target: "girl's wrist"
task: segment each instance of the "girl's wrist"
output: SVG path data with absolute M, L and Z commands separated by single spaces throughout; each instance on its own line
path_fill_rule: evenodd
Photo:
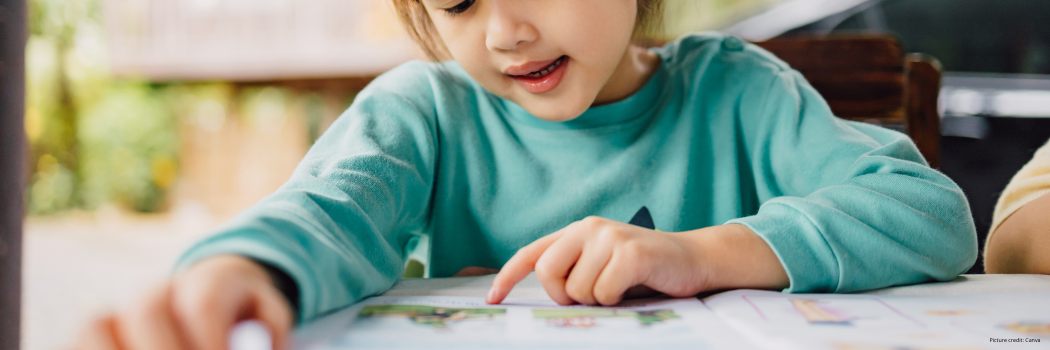
M 729 224 L 676 233 L 677 236 L 687 244 L 693 257 L 691 270 L 705 275 L 694 280 L 704 281 L 697 287 L 697 292 L 745 288 L 778 290 L 789 287 L 789 280 L 785 270 L 776 255 L 766 242 L 746 226 L 738 224 Z

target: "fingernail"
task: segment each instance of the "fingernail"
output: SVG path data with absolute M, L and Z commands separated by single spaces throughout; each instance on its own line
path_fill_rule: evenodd
M 490 288 L 490 290 L 487 295 L 486 300 L 489 303 L 493 303 L 494 301 L 495 296 L 496 292 L 496 288 L 494 287 L 492 288 Z

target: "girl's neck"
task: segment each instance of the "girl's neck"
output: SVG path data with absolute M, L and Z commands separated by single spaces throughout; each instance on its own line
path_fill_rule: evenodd
M 592 106 L 597 106 L 615 102 L 630 96 L 642 88 L 659 68 L 661 61 L 660 56 L 644 47 L 632 44 L 628 48 L 613 74 L 599 92 Z

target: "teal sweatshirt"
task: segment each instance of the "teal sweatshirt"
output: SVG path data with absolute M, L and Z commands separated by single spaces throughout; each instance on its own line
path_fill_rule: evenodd
M 457 63 L 408 62 L 380 76 L 360 93 L 352 105 L 313 146 L 285 185 L 237 218 L 217 234 L 195 245 L 179 261 L 176 271 L 215 254 L 240 254 L 270 264 L 288 274 L 298 286 L 301 321 L 387 290 L 401 277 L 410 253 L 422 257 L 432 277 L 447 277 L 470 265 L 499 269 L 519 248 L 590 214 L 626 222 L 645 205 L 660 231 L 684 231 L 731 223 L 745 224 L 772 247 L 791 280 L 787 292 L 846 292 L 952 278 L 967 270 L 977 259 L 976 232 L 964 194 L 946 175 L 928 167 L 912 141 L 900 132 L 835 118 L 826 103 L 799 73 L 766 51 L 732 37 L 709 33 L 686 36 L 655 50 L 663 64 L 642 89 L 622 101 L 591 108 L 572 121 L 551 122 L 538 119 L 513 102 L 494 95 L 473 81 Z

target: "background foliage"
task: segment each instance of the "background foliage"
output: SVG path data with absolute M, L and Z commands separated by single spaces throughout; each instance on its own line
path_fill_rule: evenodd
M 104 31 L 100 21 L 100 3 L 96 0 L 30 0 L 31 35 L 27 48 L 27 102 L 26 129 L 31 146 L 31 182 L 28 191 L 28 208 L 31 215 L 50 214 L 73 208 L 92 208 L 112 202 L 139 212 L 157 211 L 164 206 L 166 194 L 178 173 L 178 131 L 167 94 L 172 89 L 140 82 L 113 79 L 108 73 Z

